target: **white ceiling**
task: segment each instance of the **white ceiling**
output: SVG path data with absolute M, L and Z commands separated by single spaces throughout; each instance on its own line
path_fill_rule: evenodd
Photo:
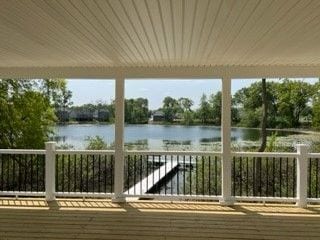
M 77 0 L 0 0 L 0 68 L 23 67 L 133 67 L 203 66 L 320 66 L 320 0 L 314 0 L 204 0 Z

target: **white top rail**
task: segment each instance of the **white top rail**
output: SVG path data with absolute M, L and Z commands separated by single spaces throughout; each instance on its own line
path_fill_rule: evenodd
M 82 155 L 114 155 L 115 153 L 115 151 L 113 150 L 60 150 L 60 149 L 55 151 L 57 155 L 58 154 L 73 155 L 81 154 Z
M 45 155 L 46 151 L 45 150 L 25 149 L 0 149 L 0 154 L 28 154 L 30 155 L 34 154 L 39 155 Z
M 308 156 L 310 158 L 320 158 L 320 153 L 309 153 Z
M 129 150 L 131 151 L 125 151 L 125 154 L 130 155 L 171 155 L 188 156 L 221 156 L 221 152 L 217 152 L 201 151 L 133 151 Z
M 299 156 L 298 154 L 294 152 L 295 153 L 283 152 L 233 152 L 232 155 L 234 157 L 266 157 L 283 158 L 295 158 Z
M 214 156 L 221 157 L 222 153 L 221 152 L 201 151 L 160 151 L 138 150 L 128 150 L 124 152 L 127 155 L 167 155 L 190 156 Z M 283 158 L 295 158 L 300 155 L 296 152 L 232 152 L 231 155 L 233 157 L 262 157 Z M 54 152 L 57 154 L 75 155 L 79 154 L 86 155 L 112 155 L 116 154 L 114 150 L 70 150 L 58 149 Z M 45 155 L 47 150 L 38 149 L 0 149 L 0 154 L 14 154 Z M 320 158 L 320 153 L 308 153 L 308 158 Z

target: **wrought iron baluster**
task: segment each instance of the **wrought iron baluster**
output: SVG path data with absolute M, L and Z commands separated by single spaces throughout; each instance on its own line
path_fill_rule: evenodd
M 64 192 L 65 178 L 65 177 L 64 174 L 65 176 L 64 169 L 64 160 L 65 156 L 63 154 L 62 156 L 62 187 L 61 185 L 62 189 L 62 192 Z
M 208 165 L 209 163 L 208 170 L 208 183 L 209 187 L 208 185 L 209 190 L 208 188 L 209 196 L 211 195 L 211 156 L 209 156 L 208 159 L 209 160 Z
M 81 153 L 80 158 L 80 192 L 83 192 L 84 187 L 83 178 L 83 156 Z

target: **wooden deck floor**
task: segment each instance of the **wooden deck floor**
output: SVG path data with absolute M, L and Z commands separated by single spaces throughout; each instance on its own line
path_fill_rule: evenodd
M 221 206 L 216 203 L 172 202 L 137 201 L 119 205 L 112 203 L 108 200 L 60 200 L 53 202 L 48 205 L 45 201 L 37 199 L 23 199 L 18 200 L 1 198 L 0 203 L 0 239 L 126 239 L 320 239 L 320 206 L 313 205 L 306 209 L 300 209 L 291 205 L 259 204 L 238 204 L 232 207 Z

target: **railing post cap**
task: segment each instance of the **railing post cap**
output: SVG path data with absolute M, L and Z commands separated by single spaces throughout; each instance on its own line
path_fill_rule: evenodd
M 309 145 L 304 143 L 300 143 L 295 145 L 297 146 L 295 147 L 309 147 Z
M 55 149 L 56 143 L 57 142 L 51 141 L 47 142 L 45 142 L 45 145 L 46 149 Z
M 309 149 L 309 145 L 305 144 L 296 144 L 296 148 L 298 152 L 307 152 Z

